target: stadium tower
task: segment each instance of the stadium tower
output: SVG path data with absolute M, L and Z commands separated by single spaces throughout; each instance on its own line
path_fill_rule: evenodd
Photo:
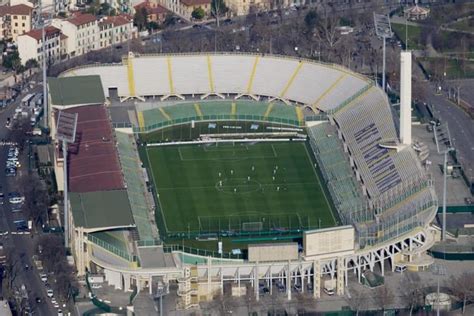
M 410 51 L 402 51 L 401 54 L 401 61 L 400 78 L 401 82 L 400 93 L 400 139 L 403 145 L 411 145 L 411 121 L 412 83 L 411 84 L 412 76 L 411 72 L 412 66 L 412 55 Z

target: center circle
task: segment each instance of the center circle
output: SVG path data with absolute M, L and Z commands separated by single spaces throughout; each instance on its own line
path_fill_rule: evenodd
M 224 193 L 233 194 L 246 194 L 260 191 L 262 186 L 259 182 L 251 178 L 236 178 L 229 178 L 217 181 L 216 186 L 217 191 Z

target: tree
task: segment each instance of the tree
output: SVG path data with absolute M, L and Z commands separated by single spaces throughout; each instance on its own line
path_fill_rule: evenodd
M 6 262 L 4 268 L 5 268 L 4 273 L 4 278 L 6 285 L 5 283 L 7 289 L 11 289 L 13 288 L 13 284 L 16 278 L 21 270 L 21 259 L 16 253 L 13 248 L 6 248 L 5 252 L 6 254 Z
M 166 27 L 174 25 L 176 23 L 176 19 L 173 14 L 169 13 L 170 14 L 167 14 L 163 22 L 163 25 Z
M 366 307 L 366 303 L 367 297 L 362 291 L 354 289 L 351 289 L 350 294 L 351 292 L 350 296 L 347 296 L 347 300 L 351 309 L 351 310 L 356 312 L 356 316 L 358 316 L 360 311 L 365 309 Z
M 61 262 L 66 260 L 65 259 L 66 252 L 64 248 L 64 242 L 63 238 L 59 235 L 47 234 L 49 235 L 42 235 L 39 239 L 36 244 L 36 250 L 41 246 L 42 250 L 41 254 L 39 254 L 40 258 L 43 262 L 43 266 L 49 271 L 56 273 L 61 271 Z
M 316 26 L 318 21 L 318 15 L 316 11 L 317 10 L 311 9 L 306 15 L 304 19 L 305 24 L 309 31 L 312 32 Z
M 200 7 L 197 8 L 192 11 L 192 17 L 197 20 L 199 20 L 203 19 L 205 15 L 205 11 Z
M 318 22 L 316 35 L 328 48 L 329 52 L 332 52 L 335 48 L 336 44 L 338 43 L 341 38 L 341 35 L 337 28 L 339 25 L 339 19 L 334 10 L 334 8 L 332 8 L 330 13 L 326 8 L 323 12 Z
M 409 274 L 405 274 L 404 279 L 402 283 L 404 285 L 402 288 L 402 298 L 405 302 L 405 303 L 410 309 L 410 315 L 421 306 L 423 305 L 423 294 L 421 288 L 420 282 L 414 282 L 409 276 Z
M 378 307 L 384 311 L 389 305 L 393 303 L 393 295 L 390 290 L 385 286 L 387 285 L 382 285 L 376 289 L 376 292 L 374 298 L 375 302 Z
M 26 69 L 36 68 L 39 67 L 38 63 L 36 59 L 32 58 L 32 59 L 27 60 L 25 64 Z
M 225 4 L 224 1 L 225 0 L 211 0 L 211 13 L 216 19 L 216 23 L 219 28 L 219 17 L 224 14 L 227 13 L 228 9 Z
M 144 7 L 142 7 L 142 8 L 136 11 L 134 17 L 134 25 L 137 26 L 138 30 L 141 31 L 147 27 L 148 23 L 148 13 L 146 8 Z
M 22 150 L 25 142 L 27 138 L 27 134 L 30 133 L 32 128 L 28 119 L 21 116 L 16 120 L 15 120 L 12 126 L 12 129 L 10 133 L 10 139 L 17 144 L 20 150 Z
M 40 225 L 45 222 L 45 218 L 47 214 L 50 203 L 50 199 L 46 185 L 39 177 L 36 173 L 26 176 L 21 177 L 21 187 L 25 196 L 24 210 L 29 218 L 36 224 Z
M 22 66 L 21 63 L 21 62 L 18 51 L 13 51 L 5 56 L 3 59 L 3 66 L 8 69 L 15 70 L 17 73 L 19 69 L 20 71 Z
M 465 306 L 469 303 L 474 301 L 474 273 L 465 273 L 456 278 L 452 278 L 452 288 L 456 294 L 463 302 L 463 307 L 462 312 L 465 313 Z
M 148 30 L 153 31 L 158 30 L 159 28 L 159 27 L 158 23 L 154 21 L 150 21 L 148 24 Z

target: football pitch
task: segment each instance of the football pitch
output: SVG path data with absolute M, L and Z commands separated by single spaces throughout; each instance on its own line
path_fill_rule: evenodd
M 263 142 L 259 143 L 218 143 L 194 145 L 176 145 L 152 147 L 147 148 L 147 163 L 150 168 L 161 213 L 156 211 L 157 222 L 161 222 L 168 233 L 191 233 L 243 232 L 282 231 L 335 226 L 336 222 L 322 187 L 311 156 L 304 142 Z

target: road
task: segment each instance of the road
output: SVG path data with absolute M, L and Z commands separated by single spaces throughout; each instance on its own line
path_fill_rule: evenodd
M 56 315 L 57 311 L 46 298 L 46 289 L 37 272 L 32 261 L 32 257 L 34 254 L 34 247 L 35 241 L 32 235 L 18 234 L 15 226 L 13 222 L 13 214 L 10 210 L 10 206 L 7 199 L 0 208 L 1 220 L 0 224 L 3 230 L 9 231 L 8 235 L 0 237 L 0 242 L 2 242 L 5 248 L 12 249 L 20 259 L 21 262 L 19 271 L 14 283 L 16 287 L 20 288 L 23 283 L 26 287 L 28 292 L 29 301 L 31 309 L 37 315 Z M 28 172 L 27 167 L 27 154 L 21 153 L 20 161 L 22 162 L 22 168 L 19 168 L 18 173 L 16 177 L 5 177 L 4 168 L 7 156 L 8 146 L 0 146 L 0 184 L 6 197 L 8 192 L 19 191 L 19 180 L 20 176 Z M 13 117 L 14 110 L 24 95 L 20 95 L 16 100 L 0 113 L 0 139 L 8 139 L 9 135 L 9 130 L 5 127 L 6 117 Z M 38 296 L 43 301 L 39 304 L 35 302 Z M 15 214 L 15 217 L 23 215 Z M 30 268 L 25 269 L 26 265 Z
M 428 90 L 426 102 L 432 104 L 435 113 L 432 113 L 443 121 L 447 122 L 454 147 L 456 148 L 458 158 L 463 166 L 466 175 L 474 182 L 474 122 L 463 110 L 447 99 L 445 95 L 436 95 L 434 86 L 430 83 Z

